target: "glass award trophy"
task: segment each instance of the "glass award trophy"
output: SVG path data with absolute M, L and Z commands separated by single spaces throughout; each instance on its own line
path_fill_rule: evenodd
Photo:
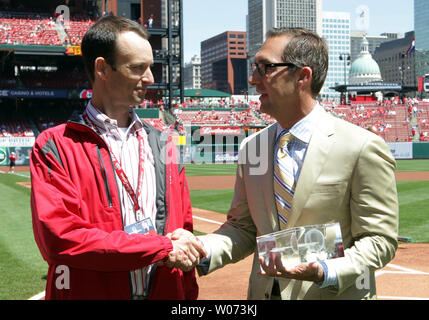
M 330 224 L 302 226 L 280 231 L 257 237 L 258 255 L 264 258 L 266 263 L 269 261 L 270 255 L 280 259 L 283 265 L 288 268 L 294 267 L 300 264 L 336 258 L 344 256 L 341 229 L 339 223 L 330 223 Z

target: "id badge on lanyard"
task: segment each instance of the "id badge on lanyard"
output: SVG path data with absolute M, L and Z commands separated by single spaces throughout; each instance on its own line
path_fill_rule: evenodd
M 115 171 L 122 183 L 125 189 L 129 195 L 133 204 L 135 215 L 136 221 L 144 221 L 143 217 L 144 215 L 140 206 L 138 200 L 140 196 L 143 182 L 143 178 L 144 164 L 143 166 L 144 158 L 144 152 L 143 137 L 141 132 L 137 130 L 137 134 L 139 145 L 139 172 L 137 190 L 137 194 L 133 189 L 130 182 L 123 169 L 119 162 L 115 156 L 107 143 L 106 144 L 110 153 Z M 83 114 L 84 117 L 87 123 L 92 125 L 93 129 L 101 136 L 101 134 L 97 127 L 95 126 L 86 114 Z
M 150 217 L 147 217 L 142 220 L 130 225 L 125 226 L 124 231 L 128 233 L 129 234 L 137 234 L 152 235 L 156 235 L 156 232 L 152 221 Z

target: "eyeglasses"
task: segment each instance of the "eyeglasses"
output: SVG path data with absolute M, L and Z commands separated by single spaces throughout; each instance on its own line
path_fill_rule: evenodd
M 264 76 L 262 75 L 266 75 L 267 71 L 268 68 L 272 68 L 282 66 L 287 66 L 290 68 L 295 67 L 297 66 L 291 63 L 285 62 L 283 63 L 251 63 L 252 72 L 254 72 L 256 70 L 258 71 L 259 75 Z

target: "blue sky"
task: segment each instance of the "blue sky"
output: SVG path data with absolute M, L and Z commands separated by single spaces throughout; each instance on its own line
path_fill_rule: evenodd
M 200 42 L 225 31 L 246 31 L 247 0 L 183 0 L 184 6 L 184 42 L 185 62 L 190 61 L 191 57 L 196 54 L 200 54 Z M 323 0 L 323 10 L 328 11 L 342 11 L 351 13 L 352 23 L 352 30 L 355 29 L 355 20 L 357 16 L 356 9 L 361 6 L 366 6 L 369 10 L 370 17 L 368 35 L 378 35 L 384 32 L 392 32 L 403 33 L 413 30 L 414 26 L 414 13 L 413 0 L 374 0 L 370 1 L 362 0 Z

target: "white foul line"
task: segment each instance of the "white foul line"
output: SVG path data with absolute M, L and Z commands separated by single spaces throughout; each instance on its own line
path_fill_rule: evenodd
M 429 273 L 427 273 L 420 271 L 407 268 L 392 264 L 387 264 L 387 267 L 389 267 L 404 271 L 409 273 L 416 274 L 421 274 L 428 275 Z
M 196 216 L 193 216 L 194 219 L 195 217 L 195 219 L 204 221 L 212 223 L 219 225 L 223 225 L 223 223 L 209 219 L 204 218 Z
M 30 298 L 27 300 L 40 300 L 45 297 L 45 291 L 44 291 L 42 292 L 41 292 Z

